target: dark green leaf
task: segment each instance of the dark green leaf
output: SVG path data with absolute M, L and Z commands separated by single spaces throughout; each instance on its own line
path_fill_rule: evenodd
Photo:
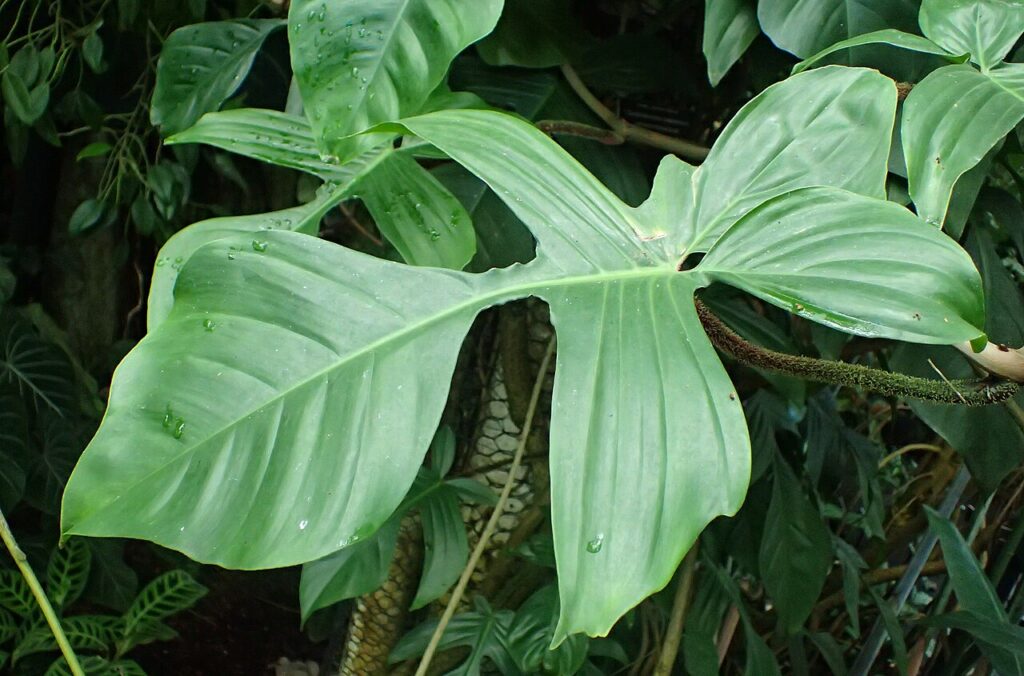
M 703 52 L 707 62 L 707 75 L 712 86 L 716 86 L 737 60 L 741 57 L 755 37 L 760 34 L 757 16 L 756 4 L 754 0 L 705 0 L 705 14 L 703 34 Z
M 27 125 L 31 125 L 42 116 L 46 109 L 49 99 L 49 86 L 44 82 L 30 89 L 25 82 L 13 68 L 9 67 L 0 78 L 0 91 L 2 91 L 4 100 L 20 121 Z
M 93 72 L 100 73 L 106 69 L 103 60 L 104 44 L 97 31 L 93 31 L 84 40 L 82 46 L 82 57 Z
M 1006 621 L 1006 615 L 1003 605 L 970 548 L 954 525 L 926 505 L 925 510 L 931 530 L 940 540 L 944 559 L 950 579 L 956 592 L 957 600 L 960 608 L 979 616 L 998 621 Z
M 112 149 L 111 144 L 104 142 L 96 142 L 86 145 L 76 156 L 76 160 L 79 161 L 86 158 L 101 157 L 107 155 Z
M 105 204 L 94 198 L 89 198 L 77 206 L 68 223 L 68 231 L 73 235 L 80 235 L 85 233 L 103 223 L 106 210 Z
M 129 640 L 137 633 L 143 632 L 146 627 L 192 606 L 207 593 L 207 589 L 194 580 L 190 575 L 180 570 L 173 570 L 156 578 L 143 588 L 124 615 L 124 625 L 123 636 Z
M 1024 673 L 1024 629 L 1005 620 L 998 620 L 986 615 L 982 615 L 966 610 L 959 611 L 942 615 L 926 620 L 929 625 L 963 630 L 969 633 L 977 642 L 982 651 L 989 659 L 999 674 L 1017 674 Z
M 237 89 L 249 71 L 256 54 L 269 34 L 284 25 L 285 21 L 274 19 L 259 20 L 240 19 L 230 21 L 206 22 L 180 28 L 173 32 L 164 43 L 157 66 L 157 77 L 150 112 L 151 124 L 159 127 L 165 136 L 179 132 L 191 126 L 205 113 L 217 110 Z
M 422 574 L 415 598 L 410 607 L 416 610 L 444 595 L 459 578 L 469 556 L 466 528 L 462 518 L 456 493 L 448 487 L 444 487 L 419 504 L 423 533 L 425 551 Z
M 588 37 L 580 30 L 578 19 L 571 16 L 569 0 L 506 0 L 504 10 L 492 34 L 478 44 L 478 52 L 488 64 L 496 66 L 519 66 L 533 68 L 545 68 L 566 63 L 571 55 L 585 46 Z
M 773 601 L 778 614 L 779 629 L 788 634 L 797 634 L 820 594 L 832 562 L 831 537 L 816 508 L 808 501 L 800 484 L 787 463 L 780 458 L 774 464 L 774 482 L 771 502 L 768 509 L 760 555 L 760 568 L 766 590 Z
M 66 608 L 75 602 L 84 590 L 91 569 L 91 552 L 83 538 L 71 538 L 60 548 L 55 549 L 51 555 L 46 574 L 46 586 L 47 596 L 57 609 Z
M 303 622 L 307 620 L 316 610 L 330 606 L 339 601 L 369 593 L 382 585 L 386 579 L 399 531 L 400 520 L 400 516 L 390 519 L 369 538 L 346 546 L 323 558 L 303 565 L 299 594 Z

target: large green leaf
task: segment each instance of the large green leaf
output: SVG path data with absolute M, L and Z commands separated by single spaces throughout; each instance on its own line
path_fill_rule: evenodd
M 973 61 L 986 70 L 1000 63 L 1024 31 L 1024 3 L 1019 0 L 922 0 L 919 18 L 920 26 L 924 34 L 953 54 L 969 53 Z
M 184 27 L 173 32 L 164 43 L 157 66 L 157 78 L 150 110 L 150 121 L 166 135 L 181 131 L 191 126 L 205 113 L 215 110 L 237 90 L 267 36 L 276 29 L 284 25 L 284 21 L 275 19 L 256 20 L 239 19 L 230 21 L 206 22 Z
M 557 638 L 576 632 L 605 633 L 623 612 L 669 581 L 684 552 L 708 520 L 737 511 L 749 475 L 749 451 L 742 409 L 694 311 L 692 292 L 711 278 L 700 270 L 678 273 L 679 255 L 693 241 L 691 200 L 677 200 L 689 186 L 732 185 L 709 177 L 697 182 L 691 167 L 671 158 L 664 161 L 650 200 L 636 210 L 625 205 L 542 132 L 518 118 L 493 111 L 438 111 L 389 128 L 422 137 L 484 180 L 538 239 L 537 258 L 528 264 L 476 274 L 399 265 L 290 232 L 266 232 L 254 248 L 251 233 L 212 242 L 192 254 L 178 277 L 172 311 L 119 366 L 105 419 L 70 482 L 62 513 L 64 534 L 123 535 L 152 539 L 202 560 L 243 568 L 282 566 L 316 559 L 370 534 L 391 515 L 410 485 L 437 426 L 461 341 L 479 310 L 517 298 L 539 296 L 550 304 L 560 344 L 553 403 L 551 450 L 554 537 L 563 604 Z M 856 134 L 870 162 L 845 183 L 881 189 L 895 90 L 871 72 L 824 69 L 792 78 L 788 108 L 768 92 L 767 124 L 805 120 L 804 103 L 829 72 L 870 101 L 878 113 L 862 117 Z M 711 222 L 723 230 L 756 206 L 752 194 L 771 196 L 815 179 L 798 175 L 809 167 L 837 180 L 851 160 L 843 155 L 787 155 L 822 130 L 794 125 L 777 152 L 790 158 L 784 188 L 771 189 L 766 176 L 753 175 L 756 191 L 734 186 L 738 199 L 719 208 Z M 954 257 L 941 255 L 928 287 L 939 301 L 953 297 L 974 268 Z M 878 251 L 853 249 L 818 262 L 821 275 L 848 270 L 852 258 L 871 268 Z M 968 340 L 978 334 L 948 306 L 952 327 L 932 340 Z M 945 235 L 926 227 L 919 247 L 921 260 L 944 250 Z M 894 236 L 907 226 L 902 215 L 882 210 L 867 234 L 887 224 Z M 836 290 L 816 298 L 826 312 L 845 312 L 849 297 Z M 749 112 L 740 122 L 757 135 L 758 122 Z M 737 251 L 747 246 L 738 235 L 727 240 Z M 798 286 L 793 302 L 811 303 Z M 738 148 L 749 141 L 726 131 Z M 860 79 L 882 85 L 857 88 Z M 730 269 L 739 284 L 743 269 Z M 634 506 L 629 519 L 622 500 Z
M 910 194 L 920 215 L 935 224 L 941 224 L 945 218 L 954 185 L 961 176 L 981 161 L 989 151 L 1024 118 L 1024 65 L 1010 64 L 984 74 L 967 64 L 947 66 L 933 72 L 915 86 L 905 102 L 902 126 L 902 142 L 908 173 Z
M 368 140 L 346 138 L 378 123 L 416 114 L 442 80 L 452 60 L 462 49 L 489 33 L 497 22 L 504 0 L 477 0 L 469 4 L 455 0 L 348 0 L 332 3 L 321 0 L 294 0 L 289 11 L 289 38 L 293 70 L 322 152 L 348 160 L 367 148 Z
M 776 45 L 802 58 L 806 58 L 839 41 L 865 33 L 886 28 L 907 29 L 915 28 L 918 0 L 758 0 L 758 16 L 762 29 Z
M 705 14 L 702 44 L 703 52 L 707 62 L 707 72 L 710 83 L 714 86 L 718 84 L 728 71 L 743 54 L 760 31 L 754 0 L 705 0 Z

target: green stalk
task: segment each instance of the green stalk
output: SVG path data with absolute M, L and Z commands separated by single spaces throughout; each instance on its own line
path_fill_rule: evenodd
M 86 676 L 62 628 L 58 617 L 27 560 L 26 556 L 17 543 L 5 517 L 0 510 L 0 535 L 31 591 L 48 624 L 53 635 L 70 669 L 73 676 Z

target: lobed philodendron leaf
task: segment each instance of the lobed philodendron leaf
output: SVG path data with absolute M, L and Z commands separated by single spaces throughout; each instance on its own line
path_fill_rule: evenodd
M 199 249 L 180 271 L 171 314 L 134 349 L 118 369 L 104 421 L 68 483 L 62 518 L 63 533 L 147 538 L 204 561 L 240 568 L 276 567 L 314 560 L 369 535 L 391 515 L 413 481 L 439 420 L 461 342 L 478 311 L 515 299 L 534 295 L 548 301 L 559 340 L 551 437 L 552 515 L 562 609 L 555 640 L 577 632 L 604 634 L 625 611 L 669 582 L 683 555 L 709 520 L 739 509 L 751 471 L 749 445 L 740 402 L 695 313 L 693 292 L 720 275 L 775 303 L 786 268 L 794 271 L 784 291 L 821 321 L 853 316 L 848 330 L 876 335 L 905 335 L 913 311 L 923 314 L 912 335 L 935 342 L 971 340 L 981 332 L 970 324 L 982 302 L 979 281 L 966 293 L 961 287 L 977 273 L 952 241 L 935 228 L 917 227 L 900 207 L 876 209 L 869 224 L 855 217 L 829 220 L 807 248 L 797 245 L 804 216 L 820 201 L 867 209 L 884 178 L 896 93 L 890 81 L 868 70 L 828 68 L 790 78 L 755 99 L 734 123 L 751 131 L 726 130 L 708 163 L 697 171 L 671 158 L 663 163 L 651 199 L 637 210 L 626 206 L 547 136 L 519 118 L 490 110 L 443 111 L 406 120 L 391 129 L 420 136 L 485 181 L 537 238 L 537 258 L 528 264 L 474 274 L 396 264 L 290 232 L 267 232 L 256 249 L 249 234 L 218 240 Z M 766 222 L 759 203 L 824 182 L 839 190 L 797 192 L 790 214 Z M 679 273 L 680 257 L 707 241 L 711 265 Z M 878 243 L 886 230 L 903 257 L 897 270 Z M 758 249 L 764 237 L 779 260 L 738 253 Z M 907 294 L 889 294 L 904 269 L 909 271 Z M 875 274 L 880 256 L 891 273 L 884 288 Z M 835 251 L 819 245 L 829 236 L 851 244 Z M 860 294 L 872 288 L 879 306 L 866 307 Z M 833 101 L 810 105 L 827 87 Z M 763 272 L 776 262 L 781 266 L 769 280 Z M 752 174 L 731 156 L 760 168 Z M 826 128 L 845 139 L 826 139 Z
M 166 135 L 175 133 L 189 127 L 205 113 L 215 110 L 237 90 L 250 68 L 256 54 L 269 34 L 273 31 L 284 26 L 284 21 L 275 19 L 254 20 L 241 19 L 231 21 L 207 22 L 181 28 L 173 32 L 163 45 L 157 67 L 157 76 L 150 113 L 151 122 Z
M 365 137 L 349 138 L 353 135 L 381 122 L 417 114 L 442 80 L 453 58 L 469 45 L 491 32 L 501 13 L 504 0 L 476 0 L 470 3 L 453 0 L 294 0 L 289 11 L 289 39 L 292 64 L 306 110 L 323 152 L 346 160 L 356 156 L 373 144 Z
M 908 173 L 910 194 L 920 215 L 935 224 L 942 224 L 945 219 L 953 189 L 958 179 L 981 161 L 990 150 L 1024 118 L 1024 64 L 1007 64 L 983 73 L 968 64 L 946 66 L 932 72 L 913 88 L 905 103 L 902 124 L 902 142 Z
M 918 22 L 924 34 L 952 54 L 970 53 L 971 60 L 985 70 L 997 65 L 1002 61 L 1024 31 L 1024 3 L 1020 0 L 922 0 Z

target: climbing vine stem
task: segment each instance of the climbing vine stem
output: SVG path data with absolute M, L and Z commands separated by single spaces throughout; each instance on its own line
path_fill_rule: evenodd
M 753 344 L 739 336 L 698 299 L 697 311 L 706 332 L 716 348 L 743 363 L 760 369 L 786 374 L 810 381 L 864 389 L 883 395 L 948 404 L 979 406 L 1006 402 L 1019 390 L 1019 383 L 1010 381 L 966 380 L 944 381 L 915 377 L 854 364 L 775 352 Z
M 553 335 L 549 341 L 535 381 L 512 463 L 509 469 L 508 476 L 494 509 L 456 585 L 420 662 L 415 676 L 426 676 L 431 662 L 445 631 L 465 593 L 469 581 L 497 526 L 512 490 L 515 478 L 521 465 L 527 441 L 531 433 L 534 418 L 551 358 L 555 350 L 555 338 Z
M 28 585 L 50 628 L 73 676 L 86 676 L 62 628 L 58 617 L 28 562 L 26 555 L 17 543 L 5 517 L 0 510 L 0 535 L 23 577 Z

